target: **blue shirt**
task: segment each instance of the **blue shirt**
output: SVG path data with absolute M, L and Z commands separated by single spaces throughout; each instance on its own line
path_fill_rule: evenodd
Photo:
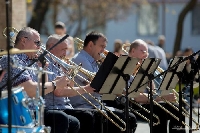
M 75 55 L 72 59 L 73 62 L 77 64 L 79 64 L 81 63 L 83 68 L 91 72 L 95 72 L 96 73 L 98 71 L 99 67 L 97 63 L 92 56 L 89 55 L 86 51 L 82 50 L 80 52 Z M 78 96 L 70 97 L 69 98 L 73 107 L 76 108 L 95 108 L 91 105 L 81 97 L 82 96 L 76 95 Z M 95 105 L 100 108 L 100 104 L 97 102 L 87 94 L 83 94 L 83 96 L 84 96 L 89 100 Z M 76 76 L 75 79 L 76 82 L 81 86 L 82 86 L 86 85 L 85 81 L 82 79 Z M 92 95 L 98 99 L 96 100 L 100 100 L 100 95 L 97 93 L 93 93 Z M 86 76 L 79 72 L 79 76 L 80 75 L 86 79 L 89 79 Z
M 45 104 L 47 109 L 60 109 L 62 110 L 67 109 L 73 109 L 73 108 L 70 103 L 70 100 L 67 98 L 63 97 L 59 97 L 55 96 L 52 92 L 45 95 Z M 51 58 L 48 56 L 45 57 L 48 59 L 49 63 L 47 70 L 48 71 L 54 72 L 54 74 L 48 74 L 48 80 L 49 82 L 54 80 L 57 76 L 61 76 L 61 69 L 60 69 L 58 64 Z

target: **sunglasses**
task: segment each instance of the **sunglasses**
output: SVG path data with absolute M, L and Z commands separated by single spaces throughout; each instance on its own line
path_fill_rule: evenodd
M 41 41 L 37 41 L 34 40 L 33 41 L 38 47 L 41 46 Z M 30 39 L 28 40 L 32 40 L 31 38 L 25 37 L 24 38 Z

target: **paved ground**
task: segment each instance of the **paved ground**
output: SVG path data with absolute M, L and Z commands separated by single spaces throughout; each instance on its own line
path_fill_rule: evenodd
M 150 133 L 150 129 L 148 123 L 144 123 L 140 122 L 139 124 L 138 122 L 138 126 L 136 130 L 136 133 Z M 193 113 L 193 118 L 197 119 L 195 120 L 198 121 L 197 116 L 196 117 Z M 193 131 L 193 133 L 200 133 L 200 130 L 196 131 Z M 186 122 L 189 126 L 188 118 L 186 118 Z M 186 129 L 186 133 L 189 133 L 188 129 Z M 194 128 L 196 127 L 194 126 L 196 125 L 192 124 Z M 197 110 L 197 108 L 194 109 Z

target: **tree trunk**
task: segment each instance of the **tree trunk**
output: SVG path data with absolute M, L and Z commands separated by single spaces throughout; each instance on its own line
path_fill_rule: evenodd
M 39 32 L 39 34 L 41 29 L 42 23 L 44 20 L 46 13 L 48 10 L 50 4 L 52 0 L 37 0 L 36 5 L 33 12 L 32 17 L 28 25 L 29 27 L 33 28 Z
M 180 14 L 178 19 L 177 28 L 177 32 L 176 34 L 174 46 L 173 57 L 175 56 L 177 51 L 180 50 L 182 37 L 183 32 L 183 28 L 184 20 L 188 12 L 192 10 L 195 6 L 197 2 L 197 0 L 190 0 L 190 2 L 188 2 L 188 3 L 184 8 Z

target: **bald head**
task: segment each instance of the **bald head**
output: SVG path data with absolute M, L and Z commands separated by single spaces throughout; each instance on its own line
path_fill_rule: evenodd
M 140 39 L 137 39 L 133 41 L 130 46 L 129 52 L 129 56 L 132 57 L 139 58 L 140 59 L 144 59 L 148 57 L 148 50 L 147 43 L 144 41 Z
M 134 47 L 135 49 L 139 46 L 143 46 L 147 47 L 147 43 L 144 41 L 140 39 L 137 39 L 133 41 L 130 46 L 129 52 L 129 54 Z

